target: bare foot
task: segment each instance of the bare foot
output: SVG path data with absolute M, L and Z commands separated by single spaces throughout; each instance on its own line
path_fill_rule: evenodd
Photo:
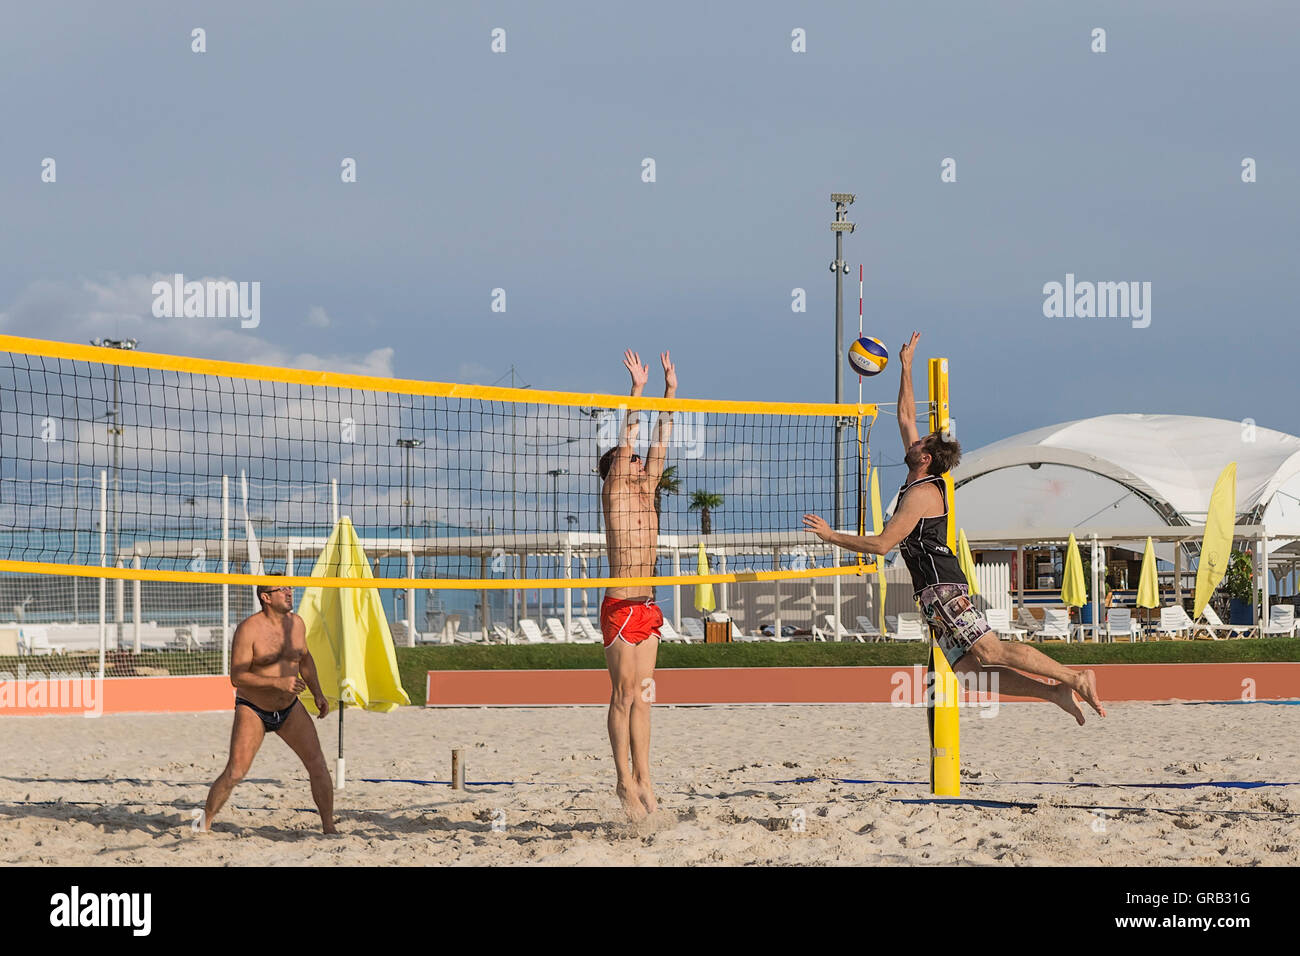
M 648 813 L 652 814 L 656 812 L 658 808 L 657 800 L 653 792 L 653 788 L 651 784 L 647 782 L 639 785 L 641 796 L 641 801 Z
M 1074 698 L 1074 690 L 1067 684 L 1057 684 L 1054 688 L 1053 702 L 1062 709 L 1075 718 L 1079 725 L 1083 725 L 1085 721 L 1084 715 Z
M 1078 674 L 1078 685 L 1073 690 L 1085 701 L 1102 717 L 1106 716 L 1105 711 L 1101 704 L 1096 691 L 1095 673 L 1089 670 Z
M 333 824 L 328 824 L 323 827 L 323 833 L 327 835 L 335 835 L 339 833 L 337 827 Z
M 639 792 L 634 786 L 630 787 L 621 783 L 616 786 L 616 793 L 629 820 L 633 822 L 638 822 L 646 817 L 647 813 L 642 803 Z

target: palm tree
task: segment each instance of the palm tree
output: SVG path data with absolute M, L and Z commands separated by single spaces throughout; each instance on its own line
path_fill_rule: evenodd
M 722 495 L 699 490 L 693 492 L 688 510 L 699 510 L 701 514 L 701 528 L 702 534 L 707 535 L 711 533 L 711 511 L 721 507 L 724 500 Z
M 663 469 L 655 493 L 654 505 L 657 519 L 660 515 L 661 509 L 661 494 L 675 494 L 679 492 L 681 487 L 681 479 L 676 476 L 676 466 L 670 466 Z

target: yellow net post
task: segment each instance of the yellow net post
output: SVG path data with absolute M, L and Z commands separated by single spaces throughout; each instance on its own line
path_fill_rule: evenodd
M 945 656 L 931 641 L 927 670 L 927 687 L 933 689 L 927 700 L 928 719 L 931 743 L 931 792 L 939 796 L 958 796 L 960 792 L 958 690 L 956 677 Z M 949 431 L 951 422 L 948 389 L 948 360 L 944 358 L 929 359 L 929 424 L 931 433 L 944 435 Z M 955 553 L 955 514 L 952 478 L 946 471 L 943 476 L 948 513 L 948 546 Z

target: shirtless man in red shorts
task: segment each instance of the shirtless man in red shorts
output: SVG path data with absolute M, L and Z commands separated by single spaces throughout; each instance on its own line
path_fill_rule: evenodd
M 658 809 L 650 777 L 649 754 L 653 678 L 663 614 L 654 602 L 654 588 L 649 585 L 607 588 L 599 614 L 612 690 L 608 719 L 608 730 L 616 764 L 618 796 L 629 819 L 638 820 Z M 620 442 L 601 457 L 599 465 L 611 577 L 641 578 L 654 576 L 658 522 L 654 504 L 655 492 L 662 472 L 672 423 L 670 413 L 660 411 L 645 462 L 633 451 L 641 413 L 629 409 Z M 628 349 L 623 360 L 632 377 L 631 396 L 641 396 L 650 368 L 641 364 L 639 355 Z M 665 398 L 675 397 L 677 379 L 668 351 L 661 354 L 665 380 Z

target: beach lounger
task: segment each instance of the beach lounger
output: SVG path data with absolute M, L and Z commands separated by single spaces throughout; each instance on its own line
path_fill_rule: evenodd
M 1261 636 L 1266 635 L 1295 637 L 1297 628 L 1294 607 L 1287 605 L 1274 605 L 1270 607 L 1269 623 L 1261 629 Z
M 1225 624 L 1219 617 L 1213 607 L 1207 604 L 1202 612 L 1202 621 L 1195 624 L 1198 629 L 1207 629 L 1213 637 L 1218 637 L 1219 632 L 1224 632 L 1229 636 L 1250 637 L 1252 630 L 1258 637 L 1258 627 L 1254 625 L 1235 625 Z
M 0 656 L 18 656 L 23 652 L 20 645 L 21 637 L 21 632 L 17 629 L 0 629 Z
M 573 619 L 574 643 L 584 644 L 603 643 L 603 636 L 589 618 L 582 617 Z
M 662 641 L 676 643 L 691 643 L 690 639 L 686 636 L 677 632 L 669 620 L 666 617 L 660 628 L 660 636 Z
M 827 614 L 822 616 L 826 624 L 826 632 L 834 636 L 837 641 L 854 640 L 864 643 L 867 636 L 864 632 L 851 632 L 844 628 L 842 620 L 839 626 L 838 636 L 836 632 L 835 620 L 833 615 Z
M 682 620 L 682 634 L 690 641 L 704 642 L 705 637 L 703 622 L 697 618 L 687 618 Z
M 1037 640 L 1048 639 L 1060 639 L 1068 643 L 1071 639 L 1071 628 L 1068 611 L 1064 608 L 1045 608 L 1043 626 L 1036 636 Z
M 547 629 L 546 633 L 552 643 L 570 643 L 570 638 L 566 634 L 562 622 L 557 618 L 552 617 L 545 619 L 545 624 Z
M 491 629 L 494 636 L 502 643 L 511 644 L 517 635 L 510 629 L 501 623 L 493 623 Z
M 1043 623 L 1036 618 L 1028 607 L 1022 606 L 1017 607 L 1017 625 L 1022 627 L 1031 635 L 1037 635 L 1043 628 Z
M 547 643 L 546 639 L 543 635 L 538 625 L 530 619 L 521 619 L 519 623 L 520 634 L 522 635 L 526 643 L 535 644 Z
M 985 617 L 992 631 L 1000 638 L 1006 636 L 1019 641 L 1023 641 L 1028 632 L 1025 628 L 1018 627 L 1010 623 L 1010 614 L 1008 610 L 989 607 L 985 612 Z
M 54 645 L 50 644 L 47 630 L 42 627 L 23 627 L 20 632 L 21 636 L 24 640 L 29 655 L 48 655 L 65 653 L 66 647 L 62 645 Z
M 872 619 L 866 616 L 856 616 L 856 623 L 858 628 L 858 632 L 864 634 L 874 642 L 879 641 L 888 641 L 889 635 L 881 632 Z

